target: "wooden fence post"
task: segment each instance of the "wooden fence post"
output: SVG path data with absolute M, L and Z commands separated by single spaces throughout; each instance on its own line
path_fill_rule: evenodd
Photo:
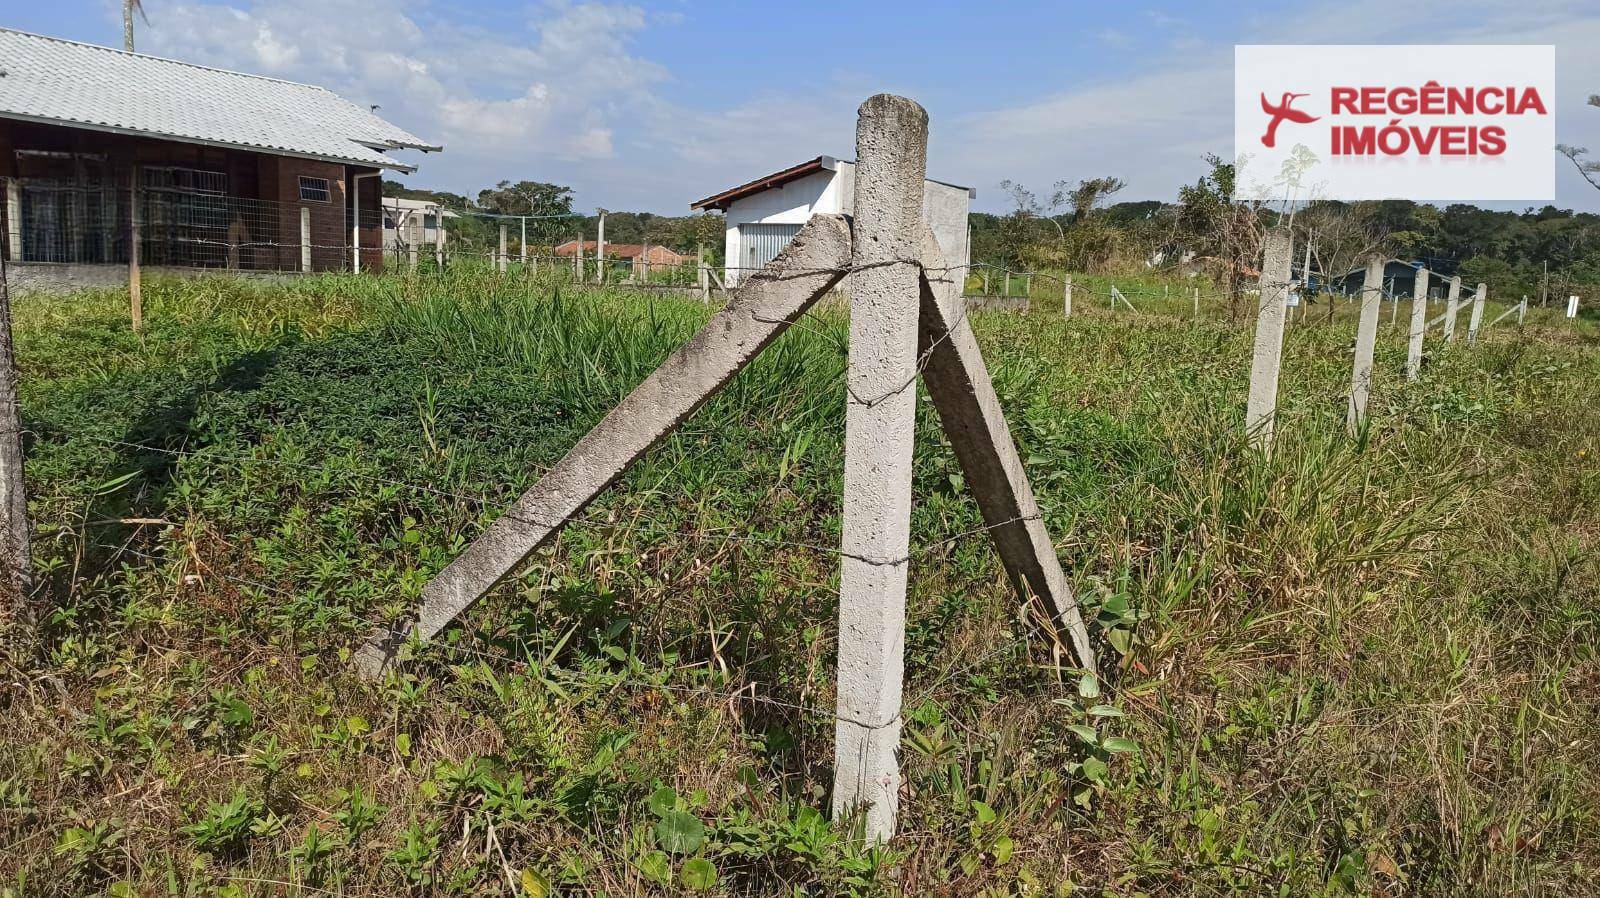
M 1420 268 L 1415 277 L 1406 363 L 1406 375 L 1408 380 L 1415 381 L 1420 377 L 1424 339 L 1427 322 L 1427 299 L 1429 288 L 1430 272 L 1425 268 Z
M 1265 236 L 1263 265 L 1259 279 L 1259 299 L 1246 418 L 1247 433 L 1253 445 L 1264 451 L 1271 451 L 1275 434 L 1275 417 L 1292 249 L 1292 239 L 1288 232 L 1278 228 Z
M 1364 280 L 1355 348 L 1351 390 L 1347 412 L 1347 428 L 1353 434 L 1359 433 L 1366 421 L 1366 412 L 1373 375 L 1373 360 L 1382 292 L 1382 280 L 1385 264 L 1383 259 L 1375 256 L 1369 260 Z

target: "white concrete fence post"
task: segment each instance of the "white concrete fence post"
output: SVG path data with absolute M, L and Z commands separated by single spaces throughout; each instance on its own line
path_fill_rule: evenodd
M 1424 341 L 1427 322 L 1427 298 L 1429 290 L 1430 272 L 1424 267 L 1416 272 L 1407 348 L 1406 369 L 1406 378 L 1412 381 L 1419 380 L 1422 362 Z
M 1073 301 L 1073 280 L 1071 274 L 1065 276 L 1064 281 L 1064 294 L 1063 303 L 1064 317 L 1069 317 L 1072 315 Z
M 504 274 L 507 270 L 508 261 L 507 240 L 507 225 L 502 222 L 498 228 L 498 244 L 496 258 L 496 269 L 498 274 Z
M 308 273 L 312 271 L 312 247 L 311 226 L 310 222 L 311 212 L 310 208 L 306 206 L 301 206 L 299 211 L 300 239 L 300 271 Z
M 913 451 L 915 424 L 920 272 L 916 262 L 920 250 L 928 120 L 922 107 L 903 98 L 882 94 L 871 97 L 859 107 L 853 219 L 853 276 L 849 333 L 839 620 L 835 768 L 832 802 L 835 820 L 864 809 L 866 839 L 882 842 L 893 836 L 901 785 L 898 765 Z
M 1484 312 L 1487 288 L 1485 283 L 1479 283 L 1475 290 L 1470 314 L 1467 340 L 1468 344 L 1474 344 L 1477 340 Z
M 23 257 L 23 232 L 21 190 L 20 181 L 16 178 L 6 178 L 6 208 L 7 238 L 5 250 L 10 261 L 21 261 Z
M 1373 361 L 1382 292 L 1382 281 L 1385 264 L 1383 259 L 1373 256 L 1368 263 L 1364 281 L 1355 346 L 1351 388 L 1347 413 L 1347 427 L 1351 434 L 1358 434 L 1365 424 L 1373 374 Z
M 1460 306 L 1460 292 L 1461 282 L 1459 277 L 1455 276 L 1450 279 L 1448 287 L 1447 302 L 1443 325 L 1443 336 L 1446 343 L 1454 342 L 1455 337 L 1456 324 Z
M 1529 299 L 1527 295 L 1523 295 L 1522 300 L 1518 307 L 1517 318 L 1518 325 L 1523 324 L 1525 316 L 1529 303 Z
M 1198 286 L 1193 286 L 1192 291 L 1193 317 L 1198 320 L 1200 314 L 1200 291 Z
M 1259 299 L 1246 418 L 1246 430 L 1252 444 L 1264 451 L 1271 451 L 1275 434 L 1275 417 L 1293 240 L 1286 230 L 1273 230 L 1266 235 L 1264 243 L 1264 261 L 1259 280 Z

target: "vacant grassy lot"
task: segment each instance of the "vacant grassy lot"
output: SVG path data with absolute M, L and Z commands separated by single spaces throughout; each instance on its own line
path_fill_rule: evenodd
M 1007 584 L 929 404 L 919 417 L 901 840 L 871 851 L 826 821 L 843 422 L 844 318 L 836 309 L 804 320 L 493 597 L 379 689 L 355 680 L 346 659 L 372 625 L 408 607 L 431 576 L 705 318 L 696 302 L 555 289 L 466 275 L 440 280 L 322 278 L 275 286 L 212 281 L 148 287 L 145 338 L 128 333 L 125 292 L 20 297 L 16 307 L 43 636 L 9 653 L 0 707 L 0 893 L 8 895 L 951 895 L 1594 895 L 1600 857 L 1600 333 L 1535 310 L 1523 330 L 1502 323 L 1477 347 L 1433 345 L 1422 382 L 1402 382 L 1403 337 L 1384 330 L 1370 434 L 1343 437 L 1352 316 L 1290 329 L 1278 453 L 1264 460 L 1240 444 L 1250 330 L 1187 319 L 1187 297 L 1138 316 L 1080 299 L 1081 315 L 991 313 L 974 319 L 1060 553 L 1094 613 L 1107 664 L 1105 682 L 1082 681 Z

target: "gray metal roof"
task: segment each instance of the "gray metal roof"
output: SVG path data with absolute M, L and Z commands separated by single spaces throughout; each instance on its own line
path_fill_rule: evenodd
M 98 130 L 410 171 L 415 167 L 389 157 L 381 150 L 402 148 L 441 150 L 324 88 L 218 69 L 0 28 L 0 117 L 66 125 Z

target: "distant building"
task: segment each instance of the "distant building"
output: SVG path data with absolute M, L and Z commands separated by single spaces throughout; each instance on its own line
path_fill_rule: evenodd
M 448 239 L 448 225 L 441 234 L 441 224 L 458 217 L 458 213 L 444 209 L 435 202 L 394 197 L 383 197 L 382 201 L 383 223 L 383 246 L 390 251 L 403 251 L 411 247 L 431 247 L 445 244 Z
M 636 262 L 643 259 L 645 265 L 651 267 L 673 267 L 694 261 L 695 256 L 678 253 L 658 244 L 620 244 L 607 241 L 605 245 L 606 259 Z M 555 247 L 554 251 L 557 256 L 571 256 L 578 252 L 579 241 L 568 241 Z M 582 241 L 582 250 L 585 259 L 592 259 L 599 250 L 598 241 Z
M 393 149 L 439 150 L 436 146 L 323 88 L 0 28 L 0 179 L 3 183 L 3 247 L 22 281 L 49 283 L 50 266 L 67 281 L 110 280 L 87 269 L 126 269 L 134 221 L 139 227 L 142 264 L 265 270 L 317 270 L 382 266 L 379 172 L 386 169 L 408 172 L 415 168 L 386 154 Z
M 1391 258 L 1385 262 L 1384 272 L 1382 281 L 1385 298 L 1413 298 L 1417 272 L 1426 264 L 1421 261 L 1406 261 Z M 1365 285 L 1366 266 L 1362 265 L 1327 279 L 1327 291 L 1347 295 L 1358 295 Z M 1430 271 L 1429 288 L 1430 297 L 1443 297 L 1448 289 L 1450 276 Z M 1318 278 L 1313 277 L 1313 289 L 1323 289 Z M 1294 276 L 1299 278 L 1299 268 L 1296 264 Z
M 726 220 L 726 283 L 733 287 L 745 273 L 757 270 L 776 257 L 814 213 L 850 213 L 853 207 L 854 162 L 821 156 L 729 189 L 691 204 L 691 209 L 722 211 Z M 949 266 L 966 266 L 970 260 L 969 209 L 976 190 L 939 181 L 924 181 L 924 214 Z

